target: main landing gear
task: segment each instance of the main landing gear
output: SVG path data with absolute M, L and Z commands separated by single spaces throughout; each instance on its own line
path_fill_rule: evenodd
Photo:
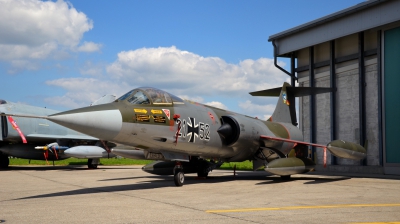
M 7 167 L 8 169 L 9 163 L 9 159 L 7 155 L 0 153 L 0 168 L 6 169 Z
M 209 162 L 203 159 L 199 159 L 198 161 L 197 159 L 197 176 L 200 178 L 207 178 L 210 171 L 215 168 L 215 163 L 213 162 Z
M 197 173 L 197 177 L 204 179 L 208 177 L 209 172 L 210 172 L 214 169 L 219 167 L 224 163 L 220 161 L 220 162 L 217 163 L 213 161 L 209 161 L 195 157 L 192 157 L 191 161 L 189 163 L 187 162 L 182 162 L 176 161 L 173 169 L 174 181 L 175 185 L 181 187 L 184 183 L 185 178 L 184 176 L 184 172 L 189 173 Z
M 99 163 L 99 159 L 88 159 L 88 163 L 87 164 L 89 169 L 97 169 Z
M 174 175 L 174 181 L 175 185 L 179 187 L 183 185 L 184 183 L 184 178 L 185 180 L 184 175 L 183 168 L 180 162 L 176 162 L 176 164 L 173 171 Z

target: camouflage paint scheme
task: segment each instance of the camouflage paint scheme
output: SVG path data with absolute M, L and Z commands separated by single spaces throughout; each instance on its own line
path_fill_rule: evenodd
M 315 164 L 312 160 L 308 159 L 308 143 L 304 142 L 301 131 L 297 127 L 294 101 L 294 97 L 331 91 L 331 89 L 324 88 L 292 87 L 285 82 L 281 88 L 260 91 L 251 93 L 255 96 L 279 96 L 276 108 L 271 118 L 267 121 L 189 101 L 185 101 L 173 95 L 158 89 L 148 87 L 144 87 L 132 90 L 112 103 L 82 108 L 50 115 L 46 119 L 72 129 L 100 139 L 135 147 L 131 157 L 128 150 L 123 151 L 113 150 L 115 154 L 131 158 L 138 158 L 137 151 L 142 152 L 142 158 L 165 161 L 145 166 L 143 170 L 156 174 L 173 174 L 176 186 L 182 186 L 184 179 L 183 174 L 185 170 L 194 170 L 199 176 L 206 177 L 211 170 L 219 166 L 224 162 L 238 162 L 248 160 L 252 160 L 254 169 L 264 166 L 266 171 L 288 178 L 292 174 L 302 173 L 310 171 Z M 294 150 L 296 159 L 286 158 L 291 150 Z M 347 149 L 346 144 L 334 149 Z M 326 146 L 312 144 L 317 147 L 326 148 Z M 360 156 L 365 156 L 365 152 L 361 152 Z M 163 167 L 158 173 L 157 167 Z

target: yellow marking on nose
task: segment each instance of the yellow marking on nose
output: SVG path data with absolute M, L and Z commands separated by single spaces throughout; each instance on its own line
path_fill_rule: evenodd
M 156 110 L 152 109 L 151 112 L 151 113 L 156 114 L 162 114 L 162 111 L 160 110 Z
M 336 208 L 340 208 L 371 207 L 391 207 L 400 206 L 400 204 L 343 204 L 339 205 L 330 205 L 310 206 L 293 206 L 285 207 L 265 208 L 251 208 L 237 209 L 217 210 L 208 210 L 204 212 L 211 213 L 219 213 L 240 212 L 244 212 L 265 211 L 286 210 L 308 209 L 319 209 Z
M 134 109 L 134 112 L 138 113 L 142 113 L 146 114 L 147 112 L 147 110 L 145 109 Z

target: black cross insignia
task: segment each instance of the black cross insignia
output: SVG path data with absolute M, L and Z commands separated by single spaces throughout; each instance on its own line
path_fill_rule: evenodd
M 187 123 L 188 128 L 187 132 L 187 136 L 190 136 L 190 138 L 188 142 L 195 142 L 195 136 L 198 137 L 199 132 L 199 128 L 198 124 L 195 123 L 195 118 L 189 117 L 189 121 Z

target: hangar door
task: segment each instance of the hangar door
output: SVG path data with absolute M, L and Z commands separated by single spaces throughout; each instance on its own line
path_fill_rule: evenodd
M 384 31 L 384 97 L 384 113 L 385 119 L 384 123 L 385 127 L 385 166 L 392 164 L 392 165 L 396 166 L 400 165 L 400 149 L 399 145 L 400 125 L 400 98 L 399 100 L 400 92 L 400 27 Z

